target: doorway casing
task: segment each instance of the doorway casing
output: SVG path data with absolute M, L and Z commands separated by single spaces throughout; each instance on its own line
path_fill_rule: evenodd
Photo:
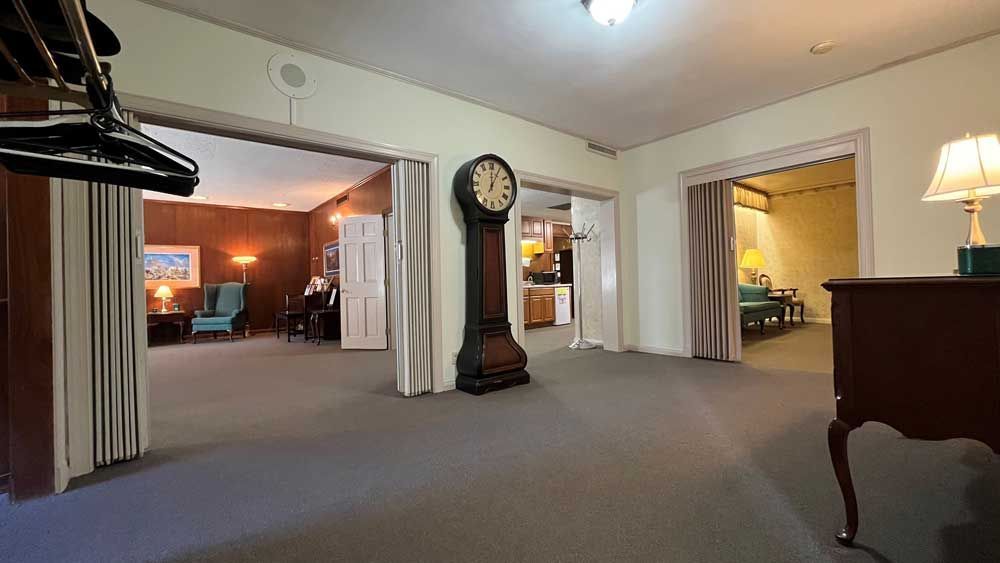
M 854 156 L 855 160 L 855 178 L 857 213 L 859 276 L 864 277 L 874 276 L 875 269 L 870 159 L 870 132 L 868 127 L 827 138 L 793 145 L 683 171 L 679 173 L 680 229 L 683 328 L 684 342 L 681 356 L 692 357 L 692 318 L 691 259 L 689 243 L 690 229 L 687 216 L 689 187 L 713 181 L 739 179 Z

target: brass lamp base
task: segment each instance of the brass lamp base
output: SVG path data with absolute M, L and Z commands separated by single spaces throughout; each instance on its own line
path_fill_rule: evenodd
M 970 229 L 965 246 L 979 246 L 986 245 L 987 243 L 979 221 L 979 213 L 983 208 L 981 203 L 984 197 L 977 197 L 959 201 L 964 204 L 964 211 L 970 214 Z

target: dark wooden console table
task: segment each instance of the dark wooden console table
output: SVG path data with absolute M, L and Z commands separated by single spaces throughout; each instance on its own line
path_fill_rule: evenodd
M 178 327 L 178 342 L 183 343 L 185 328 L 188 323 L 190 314 L 184 311 L 177 311 L 155 312 L 151 311 L 147 313 L 147 328 L 163 324 L 170 324 Z
M 822 286 L 832 293 L 835 398 L 837 415 L 828 429 L 829 450 L 846 507 L 846 525 L 835 536 L 843 544 L 851 544 L 858 530 L 858 506 L 848 463 L 847 442 L 849 433 L 869 420 L 889 425 L 908 438 L 931 440 L 966 438 L 979 440 L 1000 454 L 1000 277 L 948 277 L 845 279 L 828 281 Z

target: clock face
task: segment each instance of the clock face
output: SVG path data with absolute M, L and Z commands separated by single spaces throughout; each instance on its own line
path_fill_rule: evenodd
M 506 209 L 513 203 L 514 195 L 513 181 L 505 166 L 493 159 L 485 159 L 477 164 L 473 171 L 472 186 L 476 199 L 483 208 L 492 211 L 502 211 Z

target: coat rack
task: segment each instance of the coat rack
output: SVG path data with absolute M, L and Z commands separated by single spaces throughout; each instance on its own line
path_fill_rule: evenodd
M 595 348 L 597 345 L 583 337 L 583 312 L 584 308 L 583 273 L 583 264 L 582 247 L 583 243 L 592 241 L 592 234 L 595 224 L 591 224 L 589 230 L 584 222 L 581 231 L 572 233 L 570 237 L 574 250 L 574 264 L 579 265 L 580 276 L 574 276 L 574 282 L 573 286 L 576 312 L 575 337 L 569 348 L 578 350 Z

